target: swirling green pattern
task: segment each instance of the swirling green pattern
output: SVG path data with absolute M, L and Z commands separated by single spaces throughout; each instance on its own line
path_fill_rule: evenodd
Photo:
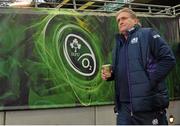
M 101 79 L 100 74 L 100 67 L 104 64 L 105 56 L 103 56 L 101 50 L 103 49 L 99 47 L 101 47 L 103 43 L 103 36 L 101 35 L 103 28 L 99 27 L 94 28 L 94 23 L 90 24 L 92 22 L 100 23 L 97 18 L 90 16 L 78 15 L 80 16 L 58 15 L 49 15 L 43 19 L 39 29 L 38 34 L 35 38 L 37 40 L 35 43 L 36 51 L 39 56 L 41 62 L 44 67 L 48 72 L 48 79 L 51 83 L 51 88 L 47 89 L 53 93 L 60 96 L 56 101 L 57 102 L 52 102 L 52 105 L 59 104 L 56 106 L 64 106 L 81 105 L 85 106 L 99 104 L 107 104 L 113 102 L 113 84 L 108 85 Z M 69 33 L 77 34 L 83 37 L 90 45 L 95 55 L 96 63 L 97 68 L 96 69 L 95 74 L 89 77 L 80 75 L 71 68 L 68 64 L 63 52 L 63 44 L 65 37 Z M 38 99 L 29 102 L 36 106 L 43 103 L 41 98 L 40 103 Z M 61 30 L 65 27 L 67 27 L 66 31 Z M 43 90 L 39 90 L 38 92 L 43 92 Z M 35 86 L 34 89 L 38 89 Z M 113 82 L 108 82 L 111 83 Z M 45 93 L 40 93 L 43 94 Z

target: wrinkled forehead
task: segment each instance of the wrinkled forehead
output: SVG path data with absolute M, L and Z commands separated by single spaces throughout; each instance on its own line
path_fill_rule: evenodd
M 126 12 L 123 12 L 119 13 L 116 17 L 116 19 L 117 21 L 121 19 L 132 17 L 130 13 Z
M 116 18 L 119 17 L 123 17 L 121 16 L 126 17 L 131 17 L 131 14 L 127 12 L 121 12 L 117 14 L 116 17 Z

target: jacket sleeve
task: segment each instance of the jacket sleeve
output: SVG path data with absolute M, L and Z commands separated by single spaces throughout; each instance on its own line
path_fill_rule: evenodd
M 156 66 L 154 70 L 149 73 L 150 81 L 152 81 L 152 83 L 156 84 L 160 82 L 165 79 L 168 74 L 175 65 L 175 58 L 173 53 L 171 49 L 167 43 L 158 33 L 151 29 L 150 33 L 150 50 L 153 57 L 154 60 L 155 58 L 155 64 Z

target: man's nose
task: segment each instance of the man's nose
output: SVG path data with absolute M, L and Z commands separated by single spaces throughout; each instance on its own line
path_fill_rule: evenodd
M 120 27 L 123 23 L 121 20 L 119 23 Z

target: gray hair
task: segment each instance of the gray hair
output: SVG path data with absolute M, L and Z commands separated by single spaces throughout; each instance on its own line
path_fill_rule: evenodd
M 135 12 L 131 9 L 129 8 L 124 8 L 120 10 L 116 13 L 116 18 L 120 13 L 125 12 L 126 12 L 130 14 L 132 18 L 137 19 L 138 19 Z

